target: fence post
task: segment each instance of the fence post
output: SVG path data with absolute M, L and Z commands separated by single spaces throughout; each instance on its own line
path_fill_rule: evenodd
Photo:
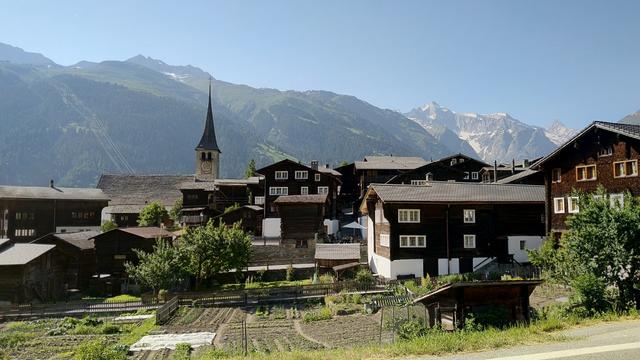
M 381 310 L 380 324 L 379 339 L 379 343 L 381 346 L 382 342 L 382 338 L 383 326 L 384 310 L 384 307 L 382 307 Z
M 395 319 L 395 306 L 392 305 L 392 339 L 392 343 L 395 343 L 396 322 Z

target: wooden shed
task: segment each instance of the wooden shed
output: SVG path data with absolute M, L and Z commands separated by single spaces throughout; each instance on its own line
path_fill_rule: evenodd
M 315 258 L 316 266 L 324 268 L 332 268 L 336 266 L 348 264 L 359 264 L 360 260 L 360 244 L 316 244 Z
M 512 281 L 493 281 L 461 282 L 451 283 L 418 298 L 413 302 L 423 304 L 428 310 L 430 326 L 442 324 L 443 328 L 451 330 L 464 325 L 465 316 L 471 313 L 481 322 L 484 316 L 491 317 L 491 321 L 505 324 L 520 321 L 528 322 L 530 318 L 529 311 L 529 298 L 535 287 L 542 283 L 542 280 L 516 280 Z
M 262 207 L 254 205 L 245 205 L 212 218 L 216 224 L 221 223 L 228 225 L 233 225 L 234 223 L 241 222 L 241 228 L 245 231 L 257 236 L 262 236 L 262 222 L 264 209 Z
M 325 216 L 324 212 L 327 201 L 327 195 L 290 195 L 288 196 L 280 196 L 274 202 L 278 209 L 278 213 L 281 219 L 281 236 L 283 245 L 291 245 L 295 244 L 295 247 L 302 248 L 310 247 L 315 245 L 314 239 L 324 238 L 326 231 L 323 221 Z

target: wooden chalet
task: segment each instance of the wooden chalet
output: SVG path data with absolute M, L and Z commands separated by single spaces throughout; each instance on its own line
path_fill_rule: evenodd
M 467 314 L 473 314 L 480 322 L 484 313 L 491 312 L 492 326 L 503 325 L 530 320 L 529 307 L 529 298 L 534 289 L 543 282 L 540 280 L 521 280 L 517 281 L 494 281 L 462 282 L 450 283 L 436 290 L 415 299 L 414 303 L 424 305 L 427 309 L 430 326 L 441 325 L 444 329 L 451 330 L 464 326 L 464 319 Z
M 511 164 L 499 164 L 496 162 L 494 162 L 493 166 L 486 166 L 479 170 L 479 175 L 482 182 L 487 183 L 497 182 L 503 179 L 507 178 L 512 177 L 522 172 L 524 172 L 530 169 L 532 163 L 540 159 L 536 159 L 532 161 L 525 159 L 520 163 L 516 163 L 514 159 Z M 528 171 L 527 176 L 532 175 L 532 173 Z M 540 183 L 535 185 L 541 185 Z
M 423 185 L 429 181 L 445 181 L 468 182 L 481 182 L 480 172 L 482 168 L 490 166 L 484 162 L 459 153 L 455 155 L 450 156 L 434 161 L 422 166 L 395 176 L 386 183 L 395 184 L 402 184 Z
M 354 164 L 356 181 L 358 184 L 358 193 L 357 199 L 361 198 L 365 193 L 369 185 L 373 183 L 384 183 L 401 174 L 414 170 L 427 164 L 427 161 L 420 157 L 384 156 L 367 156 L 361 161 L 356 161 Z
M 88 289 L 90 280 L 96 271 L 96 262 L 94 240 L 92 239 L 100 233 L 96 231 L 83 231 L 85 232 L 65 233 L 52 233 L 37 239 L 32 242 L 34 244 L 48 244 L 56 246 L 54 250 L 58 257 L 64 276 L 64 288 L 68 290 L 75 289 L 80 290 L 84 290 Z
M 325 210 L 327 206 L 328 197 L 325 193 L 321 195 L 296 195 L 280 196 L 273 202 L 276 207 L 277 214 L 281 219 L 281 245 L 299 248 L 307 248 L 315 246 L 317 240 L 325 237 L 326 231 L 324 224 Z
M 572 196 L 573 189 L 588 193 L 595 192 L 600 185 L 606 189 L 611 206 L 617 206 L 624 201 L 624 193 L 628 191 L 633 196 L 640 196 L 640 179 L 638 175 L 638 161 L 640 157 L 640 125 L 602 122 L 593 122 L 557 149 L 532 165 L 534 169 L 538 170 L 544 175 L 546 212 L 546 230 L 557 236 L 567 229 L 565 221 L 571 214 L 579 212 L 578 198 Z
M 368 217 L 368 259 L 371 269 L 386 278 L 433 276 L 454 273 L 461 273 L 477 271 L 493 262 L 509 263 L 513 261 L 527 262 L 526 249 L 538 248 L 544 234 L 544 187 L 528 185 L 506 185 L 433 181 L 426 185 L 419 186 L 413 185 L 371 184 L 359 210 Z
M 226 212 L 213 218 L 213 221 L 217 224 L 221 224 L 232 225 L 239 222 L 242 229 L 247 232 L 255 236 L 262 236 L 262 222 L 264 209 L 262 207 L 254 205 L 245 205 Z
M 34 300 L 45 301 L 60 299 L 64 294 L 63 275 L 59 267 L 58 261 L 54 251 L 56 245 L 15 243 L 7 239 L 1 239 L 0 244 L 0 301 L 7 301 L 15 303 L 22 303 Z
M 7 238 L 17 242 L 29 242 L 48 233 L 72 232 L 88 230 L 99 230 L 101 222 L 100 215 L 102 209 L 106 206 L 109 199 L 100 189 L 84 188 L 68 188 L 56 187 L 52 180 L 49 187 L 0 186 L 0 238 Z

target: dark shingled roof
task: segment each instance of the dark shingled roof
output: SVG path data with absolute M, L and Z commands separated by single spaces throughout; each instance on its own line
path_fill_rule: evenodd
M 0 186 L 0 198 L 5 199 L 38 199 L 67 200 L 106 201 L 110 199 L 101 189 L 89 188 L 72 188 L 50 187 L 38 187 L 16 186 Z
M 520 172 L 505 178 L 501 179 L 496 182 L 498 184 L 509 184 L 515 181 L 517 181 L 526 178 L 539 172 L 540 171 L 530 169 L 526 169 L 526 170 Z
M 360 260 L 360 244 L 317 244 L 316 246 L 315 259 L 330 260 Z
M 355 161 L 355 168 L 358 170 L 373 169 L 382 170 L 412 170 L 427 164 L 427 161 L 420 157 L 383 156 L 366 156 L 363 161 Z
M 81 231 L 83 232 L 67 233 L 56 233 L 51 235 L 55 237 L 76 247 L 81 250 L 87 250 L 92 249 L 95 247 L 93 238 L 99 234 L 101 234 L 97 231 Z M 36 242 L 37 240 L 33 241 Z
M 220 150 L 217 144 L 214 125 L 213 119 L 211 97 L 211 84 L 209 84 L 209 99 L 204 131 L 200 141 L 197 146 L 195 150 L 214 150 L 220 152 Z
M 116 231 L 128 233 L 142 238 L 149 239 L 155 239 L 159 237 L 165 238 L 169 237 L 173 237 L 173 233 L 161 228 L 157 227 L 131 227 L 127 228 L 119 228 L 109 231 L 110 232 Z M 94 239 L 99 237 L 107 233 L 104 233 L 93 236 Z
M 279 196 L 274 202 L 274 204 L 300 204 L 307 203 L 320 204 L 324 204 L 327 199 L 327 194 L 321 195 L 287 195 Z
M 177 199 L 182 198 L 182 194 L 180 190 L 180 184 L 194 179 L 193 175 L 135 175 L 103 174 L 96 187 L 100 189 L 111 199 L 109 205 L 142 205 L 157 201 L 161 203 L 165 206 L 173 206 Z
M 555 150 L 535 163 L 531 166 L 537 168 L 548 160 L 556 155 L 585 134 L 595 128 L 601 129 L 622 135 L 639 140 L 640 140 L 640 125 L 595 121 L 578 133 Z
M 0 252 L 0 266 L 25 265 L 49 251 L 55 248 L 55 245 L 36 244 L 24 243 L 19 243 L 5 249 L 4 251 Z
M 371 184 L 368 193 L 374 192 L 385 202 L 427 202 L 450 203 L 454 202 L 467 203 L 471 202 L 482 203 L 544 203 L 544 186 L 534 185 L 506 184 L 480 183 L 448 182 L 433 181 L 424 186 L 410 185 Z

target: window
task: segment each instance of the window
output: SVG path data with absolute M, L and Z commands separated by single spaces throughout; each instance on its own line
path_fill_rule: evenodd
M 464 209 L 463 211 L 464 219 L 464 223 L 475 223 L 475 209 Z
M 304 170 L 305 171 L 295 171 L 295 179 L 301 180 L 306 179 L 308 179 L 308 171 Z
M 610 207 L 615 208 L 622 208 L 624 204 L 624 194 L 620 193 L 616 193 L 618 194 L 611 194 L 609 195 Z
M 596 165 L 586 165 L 582 166 L 576 166 L 576 181 L 587 181 L 596 180 L 597 176 L 596 175 Z
M 459 163 L 463 163 L 465 161 L 464 158 L 460 158 L 458 161 Z
M 616 178 L 627 177 L 638 176 L 637 160 L 629 160 L 625 161 L 614 162 L 613 165 L 614 177 Z
M 14 233 L 16 237 L 25 237 L 34 236 L 35 234 L 35 229 L 15 229 L 15 231 Z
M 422 186 L 423 186 L 427 185 L 427 180 L 411 180 L 411 185 Z
M 519 245 L 520 250 L 525 250 L 526 248 L 526 240 L 520 240 Z
M 568 208 L 568 213 L 578 213 L 579 211 L 578 197 L 569 197 L 567 198 Z
M 269 190 L 269 195 L 288 195 L 288 187 L 270 187 Z
M 389 234 L 380 234 L 380 245 L 385 247 L 389 247 L 390 242 L 390 238 Z
M 611 156 L 613 152 L 613 150 L 611 146 L 607 146 L 609 147 L 604 147 L 599 150 L 597 155 L 599 156 L 597 157 L 602 157 Z
M 552 179 L 552 183 L 560 183 L 561 181 L 561 169 L 559 168 L 554 168 L 553 170 L 552 168 L 552 173 L 551 177 Z
M 188 194 L 187 196 L 187 200 L 191 201 L 195 201 L 198 200 L 198 194 Z
M 318 186 L 317 191 L 318 194 L 320 195 L 324 194 L 328 194 L 329 190 L 328 186 Z
M 464 244 L 464 248 L 467 249 L 471 249 L 476 248 L 476 235 L 464 234 L 466 235 L 463 235 Z
M 35 214 L 31 212 L 16 212 L 15 215 L 16 220 L 34 220 L 35 218 Z
M 433 181 L 433 174 L 431 173 L 427 173 L 426 176 L 426 180 L 429 181 Z
M 467 180 L 471 177 L 470 176 L 469 172 L 464 172 L 464 179 Z
M 305 186 L 300 188 L 300 194 L 303 195 L 308 195 L 308 187 Z
M 321 174 L 317 173 L 316 173 L 314 177 L 316 182 L 317 182 L 321 181 Z
M 451 164 L 450 162 L 451 166 L 452 166 L 456 164 L 457 163 L 457 159 L 453 158 L 452 160 L 451 158 Z
M 262 205 L 264 204 L 265 200 L 264 196 L 255 196 L 254 199 L 254 204 L 257 205 Z
M 308 248 L 308 240 L 304 239 L 306 240 L 296 240 L 296 243 L 295 248 Z
M 400 235 L 400 247 L 403 248 L 425 248 L 426 246 L 426 236 L 424 235 Z
M 275 179 L 278 180 L 284 180 L 288 179 L 288 171 L 275 171 Z
M 479 173 L 477 172 L 472 172 L 472 179 L 474 180 L 478 180 L 479 178 Z
M 557 198 L 554 198 L 554 213 L 558 214 L 559 213 L 565 213 L 564 198 L 560 197 Z
M 419 223 L 420 221 L 420 210 L 418 209 L 399 209 L 398 212 L 398 222 L 401 223 Z

